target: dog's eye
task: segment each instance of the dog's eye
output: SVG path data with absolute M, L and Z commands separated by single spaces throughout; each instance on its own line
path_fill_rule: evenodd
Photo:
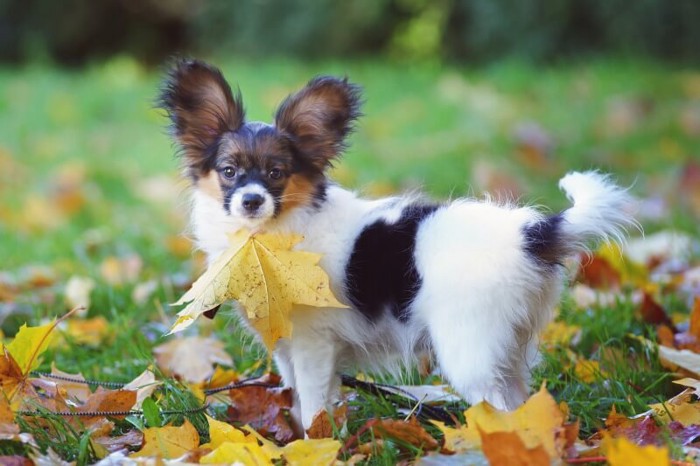
M 277 168 L 274 168 L 269 171 L 268 175 L 271 179 L 275 180 L 279 180 L 283 175 L 283 171 Z
M 223 168 L 222 172 L 224 177 L 229 179 L 234 177 L 236 174 L 236 170 L 234 167 L 228 166 L 224 168 Z

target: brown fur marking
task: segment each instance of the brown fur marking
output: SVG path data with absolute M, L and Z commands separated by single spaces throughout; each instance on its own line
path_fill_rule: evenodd
M 195 186 L 198 190 L 216 200 L 220 203 L 223 203 L 223 194 L 219 180 L 218 173 L 214 170 L 210 170 L 210 171 L 198 179 Z
M 309 178 L 296 174 L 290 177 L 284 190 L 282 196 L 281 211 L 284 212 L 288 211 L 298 206 L 309 203 L 313 196 L 316 187 Z

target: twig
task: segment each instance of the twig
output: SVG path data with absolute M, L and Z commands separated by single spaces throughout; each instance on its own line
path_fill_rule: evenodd
M 407 409 L 415 410 L 416 416 L 433 420 L 437 420 L 449 425 L 455 425 L 455 417 L 446 409 L 428 405 L 423 403 L 414 396 L 406 391 L 394 386 L 361 381 L 353 377 L 346 375 L 342 375 L 342 384 L 351 388 L 360 389 L 374 395 L 386 397 L 399 397 L 395 404 Z

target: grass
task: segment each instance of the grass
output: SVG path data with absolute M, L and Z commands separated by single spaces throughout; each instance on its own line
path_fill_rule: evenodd
M 35 322 L 67 311 L 62 295 L 68 278 L 74 275 L 92 277 L 97 283 L 88 315 L 108 318 L 112 335 L 107 343 L 93 348 L 71 340 L 45 357 L 44 370 L 52 360 L 60 369 L 103 380 L 129 381 L 154 363 L 151 349 L 162 341 L 173 313 L 167 307 L 202 269 L 202 259 L 179 240 L 186 227 L 186 195 L 178 180 L 178 164 L 164 128 L 166 120 L 151 106 L 158 89 L 158 74 L 123 56 L 82 70 L 61 70 L 43 65 L 0 69 L 0 283 L 10 283 L 14 293 L 0 307 L 10 313 L 1 328 L 10 337 L 24 319 Z M 303 63 L 287 60 L 253 62 L 227 59 L 219 61 L 226 75 L 240 85 L 251 120 L 268 120 L 282 98 L 318 73 L 346 74 L 365 87 L 365 116 L 342 163 L 333 172 L 338 181 L 372 195 L 420 187 L 435 198 L 481 193 L 483 189 L 517 188 L 522 199 L 559 209 L 567 203 L 556 189 L 556 180 L 567 170 L 597 167 L 612 173 L 641 197 L 660 195 L 671 199 L 672 207 L 664 218 L 646 224 L 647 231 L 670 227 L 684 229 L 699 237 L 698 223 L 678 199 L 674 182 L 682 166 L 698 154 L 698 136 L 682 125 L 683 112 L 698 106 L 700 76 L 697 71 L 665 68 L 655 63 L 609 59 L 543 69 L 511 61 L 481 69 L 391 65 L 380 61 Z M 558 400 L 566 401 L 586 436 L 596 431 L 613 405 L 629 416 L 646 410 L 649 403 L 667 399 L 674 391 L 655 354 L 629 335 L 653 336 L 653 330 L 640 322 L 633 306 L 622 304 L 581 313 L 565 302 L 559 319 L 583 327 L 581 340 L 572 350 L 599 362 L 603 372 L 591 383 L 581 381 L 566 363 L 566 347 L 549 349 L 535 375 L 534 387 L 544 381 Z M 222 340 L 240 372 L 255 366 L 264 356 L 242 329 L 231 330 L 232 318 L 224 311 L 212 322 L 201 326 Z M 361 395 L 349 427 L 351 432 L 374 416 L 400 417 L 392 404 L 373 395 Z M 88 462 L 92 454 L 84 438 L 48 415 L 47 420 L 62 435 L 62 456 Z M 119 285 L 109 281 L 103 271 L 106 259 L 136 257 L 142 264 L 134 278 Z M 163 410 L 194 405 L 180 386 L 167 386 L 158 406 Z M 530 147 L 514 136 L 531 122 L 537 123 L 550 145 Z M 374 462 L 386 465 L 420 452 L 388 443 Z M 131 298 L 136 286 L 155 279 L 156 292 L 143 303 Z M 51 275 L 46 287 L 32 285 L 39 273 Z M 16 449 L 2 442 L 0 452 Z

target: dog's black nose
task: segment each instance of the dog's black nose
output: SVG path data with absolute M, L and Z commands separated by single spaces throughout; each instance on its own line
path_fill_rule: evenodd
M 242 205 L 245 210 L 249 212 L 253 212 L 259 208 L 264 202 L 264 198 L 260 194 L 252 193 L 245 193 L 242 198 Z

